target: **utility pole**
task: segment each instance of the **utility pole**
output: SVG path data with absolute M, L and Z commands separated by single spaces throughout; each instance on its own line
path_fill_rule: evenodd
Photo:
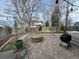
M 60 21 L 59 16 L 60 18 L 59 13 L 59 0 L 56 0 L 55 4 L 56 3 L 55 9 L 56 7 L 56 11 L 57 21 L 58 23 L 55 25 L 57 25 L 57 29 L 56 27 L 57 31 L 55 32 L 59 32 L 60 29 L 59 28 L 60 24 L 59 23 L 60 22 L 59 19 Z
M 67 4 L 67 10 L 66 15 L 65 24 L 65 28 L 64 33 L 66 33 L 67 29 L 67 24 L 69 13 L 69 4 L 68 2 Z M 69 0 L 67 1 L 69 2 Z

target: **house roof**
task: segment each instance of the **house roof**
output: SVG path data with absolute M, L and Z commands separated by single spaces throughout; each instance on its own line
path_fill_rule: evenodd
M 6 27 L 4 25 L 0 25 L 1 29 L 2 28 Z

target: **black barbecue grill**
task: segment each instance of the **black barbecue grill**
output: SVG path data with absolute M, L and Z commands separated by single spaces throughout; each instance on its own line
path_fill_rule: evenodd
M 67 49 L 70 45 L 70 42 L 72 39 L 71 35 L 67 34 L 69 33 L 64 33 L 64 34 L 60 36 L 60 38 L 61 42 L 63 42 L 67 44 Z M 62 44 L 59 45 L 61 46 Z

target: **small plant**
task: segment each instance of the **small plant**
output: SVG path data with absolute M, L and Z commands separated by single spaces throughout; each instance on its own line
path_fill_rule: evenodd
M 42 26 L 40 25 L 38 29 L 40 31 L 42 31 Z
M 23 47 L 23 41 L 21 40 L 16 40 L 15 45 L 17 49 L 22 49 Z
M 64 31 L 64 25 L 62 24 L 60 28 L 61 31 Z
M 47 19 L 45 26 L 48 27 L 49 27 L 49 21 Z

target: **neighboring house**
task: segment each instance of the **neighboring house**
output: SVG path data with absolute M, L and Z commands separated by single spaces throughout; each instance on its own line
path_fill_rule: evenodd
M 74 27 L 76 31 L 77 29 L 79 32 L 79 22 L 75 22 L 77 23 L 74 23 Z
M 38 23 L 34 23 L 35 26 L 39 26 L 39 25 L 43 26 L 43 23 L 39 22 Z
M 32 20 L 31 25 L 32 26 L 36 27 L 40 25 L 43 26 L 44 26 L 43 22 L 41 21 L 36 20 Z
M 9 26 L 1 25 L 0 26 L 0 36 L 4 36 L 8 34 L 11 34 L 11 28 Z
M 2 33 L 4 32 L 3 29 L 6 28 L 2 25 L 0 25 L 0 36 L 4 36 L 3 35 Z
M 12 31 L 12 34 L 20 33 L 24 33 L 25 32 L 25 28 L 27 28 L 23 25 L 19 24 L 18 23 L 16 27 L 15 25 L 11 27 Z
M 39 27 L 40 26 L 44 26 L 43 22 L 41 21 L 36 20 L 32 20 L 31 24 L 30 28 L 31 26 L 31 31 L 37 31 Z

